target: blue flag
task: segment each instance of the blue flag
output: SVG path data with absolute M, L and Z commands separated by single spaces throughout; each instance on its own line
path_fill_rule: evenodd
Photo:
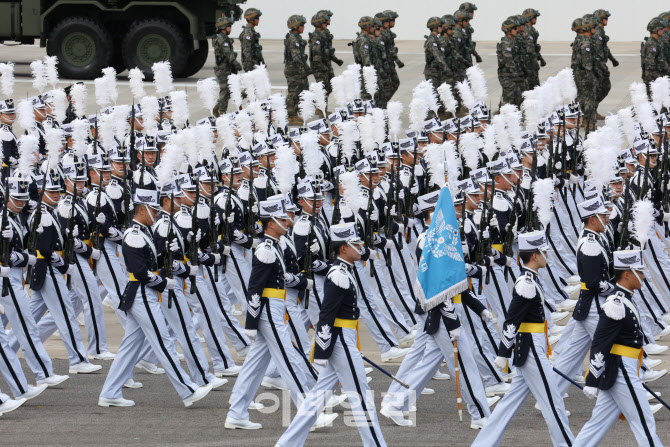
M 456 213 L 449 188 L 445 186 L 441 190 L 438 201 L 425 237 L 425 242 L 418 268 L 417 280 L 418 292 L 420 303 L 425 310 L 429 310 L 459 294 L 468 288 L 468 284 L 460 234 Z

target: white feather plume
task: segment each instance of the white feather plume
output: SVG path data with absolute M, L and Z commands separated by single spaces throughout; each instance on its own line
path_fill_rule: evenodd
M 445 156 L 446 161 L 447 177 L 449 187 L 453 197 L 458 190 L 458 183 L 462 169 L 460 157 L 458 155 L 454 141 L 446 141 L 440 146 L 442 146 Z
M 195 127 L 195 134 L 198 144 L 200 153 L 199 156 L 201 161 L 207 162 L 208 166 L 215 162 L 215 150 L 214 135 L 211 127 L 208 123 L 204 125 L 199 125 Z
M 57 56 L 45 56 L 44 58 L 45 74 L 46 80 L 49 85 L 53 88 L 55 88 L 59 80 L 57 67 L 59 62 Z
M 319 135 L 317 132 L 309 131 L 300 135 L 300 146 L 303 160 L 304 168 L 306 175 L 311 176 L 315 178 L 321 171 L 320 169 L 323 162 L 323 158 L 318 147 Z
M 486 82 L 485 75 L 483 71 L 479 65 L 474 65 L 467 69 L 466 72 L 471 89 L 476 101 L 479 102 L 485 102 L 488 95 Z
M 270 97 L 270 103 L 272 111 L 272 120 L 274 125 L 278 128 L 283 128 L 288 125 L 288 114 L 286 104 L 286 98 L 281 95 L 280 93 L 276 93 Z
M 352 120 L 349 120 L 338 123 L 338 127 L 341 138 L 340 138 L 342 146 L 342 154 L 345 159 L 351 162 L 353 157 L 354 152 L 358 135 L 358 129 L 357 122 Z
M 98 131 L 101 143 L 104 149 L 108 152 L 114 147 L 116 146 L 115 135 L 115 123 L 114 116 L 111 114 L 107 115 L 102 115 L 98 116 L 99 121 L 98 124 Z
M 165 95 L 174 90 L 173 83 L 173 77 L 170 62 L 167 61 L 153 63 L 152 70 L 154 77 L 154 84 L 157 95 Z
M 47 86 L 46 71 L 45 65 L 42 60 L 35 60 L 30 64 L 33 81 L 32 86 L 41 94 Z
M 211 77 L 209 78 L 201 79 L 197 81 L 197 90 L 199 94 L 203 107 L 209 112 L 210 116 L 213 115 L 213 110 L 218 100 L 218 96 L 219 88 L 218 83 L 215 77 Z
M 420 132 L 423 128 L 423 124 L 427 116 L 430 107 L 428 97 L 429 91 L 432 90 L 432 84 L 428 81 L 423 81 L 413 89 L 413 94 L 409 109 L 409 113 L 410 129 L 415 132 Z
M 60 159 L 60 153 L 63 146 L 63 131 L 59 128 L 50 128 L 45 131 L 45 144 L 47 152 L 46 168 L 47 172 L 57 169 Z
M 73 131 L 72 135 L 73 143 L 72 147 L 74 155 L 81 161 L 85 155 L 88 143 L 89 131 L 90 126 L 87 119 L 77 119 L 72 122 L 73 127 Z
M 654 219 L 653 214 L 654 208 L 652 202 L 649 200 L 638 200 L 633 206 L 632 210 L 633 226 L 633 237 L 639 242 L 642 249 L 644 249 L 646 244 L 650 237 L 650 233 L 654 225 Z
M 18 146 L 19 156 L 16 170 L 14 176 L 18 175 L 23 178 L 29 178 L 37 159 L 39 148 L 39 136 L 27 134 L 20 137 L 18 141 Z
M 31 100 L 25 99 L 20 101 L 16 107 L 17 119 L 18 122 L 21 127 L 22 128 L 27 131 L 32 131 L 35 127 L 35 119 L 34 112 Z
M 239 145 L 245 150 L 250 150 L 252 146 L 253 142 L 253 138 L 252 123 L 251 119 L 249 115 L 246 111 L 240 111 L 235 117 L 235 125 L 237 132 L 239 136 Z
M 524 99 L 521 106 L 525 120 L 525 125 L 526 131 L 532 134 L 536 132 L 537 127 L 542 121 L 546 115 L 546 113 L 543 108 L 543 85 L 537 86 L 534 89 L 523 92 Z
M 587 172 L 589 178 L 594 184 L 599 191 L 608 185 L 614 174 L 614 169 L 617 163 L 617 156 L 620 148 L 610 146 L 607 134 L 608 131 L 604 127 L 590 133 L 584 143 L 584 148 L 583 153 Z
M 189 118 L 189 111 L 187 97 L 187 93 L 182 90 L 177 90 L 169 93 L 172 103 L 172 114 L 173 124 L 178 128 L 185 126 Z
M 508 135 L 505 125 L 505 117 L 501 114 L 494 116 L 492 122 L 492 126 L 494 130 L 495 134 L 495 140 L 499 148 L 506 151 L 511 146 L 511 142 Z
M 645 85 L 640 82 L 635 82 L 630 85 L 630 92 L 631 100 L 637 121 L 639 122 L 643 129 L 650 133 L 657 129 L 657 126 L 652 107 L 648 100 L 648 98 Z
M 479 153 L 480 141 L 478 133 L 463 133 L 460 137 L 460 152 L 463 158 L 465 164 L 472 172 L 478 168 L 479 160 Z
M 626 138 L 628 146 L 632 147 L 636 136 L 635 123 L 632 107 L 625 107 L 627 108 L 621 109 L 616 113 L 619 118 L 620 129 L 622 133 Z
M 268 129 L 268 124 L 266 112 L 263 109 L 260 101 L 254 101 L 249 104 L 246 109 L 251 115 L 256 131 L 261 131 L 267 135 Z
M 533 182 L 533 196 L 534 194 L 533 208 L 537 214 L 537 218 L 544 228 L 548 226 L 552 218 L 552 205 L 554 190 L 553 180 L 549 178 L 544 179 L 539 179 Z
M 433 86 L 432 81 L 425 81 L 424 87 L 425 89 L 425 100 L 427 101 L 429 109 L 433 112 L 435 117 L 437 118 L 440 105 L 438 99 L 436 92 L 435 86 Z
M 257 99 L 254 75 L 253 71 L 249 72 L 241 73 L 241 79 L 242 87 L 244 88 L 247 100 L 250 102 L 256 101 Z
M 117 75 L 116 71 L 114 67 L 107 67 L 102 70 L 103 74 L 107 81 L 108 88 L 110 101 L 114 104 L 116 104 L 118 97 L 117 78 L 116 80 Z
M 522 135 L 521 122 L 521 113 L 514 104 L 506 104 L 500 108 L 500 114 L 504 117 L 505 125 L 510 141 L 516 148 L 520 148 L 522 142 L 521 133 Z
M 341 108 L 346 106 L 347 100 L 346 78 L 341 75 L 340 76 L 336 76 L 331 79 L 332 94 L 335 101 L 336 106 Z
M 222 147 L 226 149 L 230 152 L 234 151 L 236 147 L 236 140 L 234 130 L 234 124 L 229 115 L 221 115 L 216 119 L 216 123 L 217 133 L 219 139 L 222 143 Z
M 373 119 L 373 137 L 375 142 L 380 148 L 386 139 L 386 114 L 384 110 L 379 108 L 376 108 L 371 111 L 371 115 Z
M 240 74 L 232 74 L 228 76 L 227 81 L 230 93 L 230 97 L 233 102 L 238 109 L 240 109 L 242 105 L 243 100 L 242 93 L 242 80 Z
M 117 140 L 121 142 L 125 141 L 125 136 L 131 131 L 130 127 L 129 118 L 131 110 L 131 105 L 120 105 L 115 107 L 112 113 L 114 124 L 114 135 Z
M 299 95 L 300 100 L 298 106 L 299 110 L 298 115 L 302 118 L 304 123 L 308 122 L 314 115 L 316 108 L 314 103 L 315 97 L 314 93 L 309 90 L 303 90 Z
M 441 144 L 428 144 L 425 150 L 424 159 L 426 163 L 428 172 L 430 176 L 430 185 L 438 185 L 441 189 L 445 184 L 445 162 L 446 162 L 444 149 Z
M 572 68 L 566 67 L 559 72 L 556 77 L 557 79 L 557 85 L 560 91 L 561 99 L 561 104 L 565 104 L 573 102 L 577 96 L 577 88 L 574 80 L 574 76 Z
M 129 80 L 129 85 L 132 95 L 136 98 L 143 98 L 146 94 L 143 81 L 145 78 L 143 71 L 136 67 L 129 70 L 128 78 Z
M 350 102 L 356 99 L 361 97 L 361 66 L 358 64 L 352 64 L 347 66 L 347 68 L 343 74 L 345 81 L 345 87 L 347 94 L 347 102 Z
M 77 83 L 72 86 L 70 92 L 70 96 L 71 102 L 74 112 L 77 117 L 82 117 L 86 116 L 86 112 L 87 90 L 85 84 L 81 83 Z
M 345 172 L 339 175 L 339 181 L 343 188 L 342 197 L 344 199 L 355 215 L 358 214 L 358 210 L 365 206 L 362 202 L 361 186 L 358 174 L 355 172 Z
M 457 89 L 462 102 L 468 110 L 472 111 L 476 103 L 475 98 L 469 84 L 467 80 L 462 81 L 456 84 Z
M 146 134 L 152 134 L 156 132 L 158 124 L 157 119 L 159 115 L 159 106 L 158 99 L 153 96 L 145 96 L 141 98 L 140 104 L 142 112 L 142 119 L 144 130 Z
M 314 82 L 310 84 L 309 89 L 314 95 L 314 101 L 316 108 L 320 110 L 325 118 L 326 117 L 327 101 L 327 94 L 323 84 L 323 82 Z
M 289 193 L 292 189 L 295 182 L 295 177 L 299 170 L 299 166 L 294 149 L 286 145 L 280 145 L 276 152 L 274 166 L 274 173 L 279 191 L 283 194 Z
M 453 94 L 451 86 L 445 82 L 438 87 L 438 93 L 441 101 L 446 111 L 450 113 L 455 114 L 458 103 Z
M 173 181 L 175 177 L 175 172 L 178 168 L 178 162 L 182 156 L 180 153 L 181 149 L 174 144 L 169 143 L 164 146 L 163 155 L 160 162 L 156 168 L 156 175 L 159 185 L 163 186 Z
M 111 95 L 110 95 L 108 79 L 104 76 L 95 79 L 94 81 L 96 102 L 99 108 L 104 108 L 111 104 Z
M 659 113 L 664 105 L 668 102 L 668 98 L 670 98 L 670 78 L 667 76 L 662 76 L 651 82 L 650 87 L 651 92 L 652 104 L 656 112 Z
M 377 73 L 374 67 L 370 66 L 366 66 L 362 68 L 363 74 L 363 78 L 366 91 L 370 96 L 374 98 L 378 90 L 378 84 Z
M 58 123 L 62 123 L 66 119 L 67 103 L 67 97 L 65 91 L 61 89 L 55 89 L 50 92 L 52 99 L 52 112 L 55 118 Z
M 621 128 L 621 121 L 619 116 L 611 114 L 605 117 L 605 127 L 612 131 L 610 136 L 609 136 L 612 141 L 616 141 L 617 146 L 621 146 L 621 141 L 624 139 L 625 135 L 623 135 Z
M 261 63 L 253 70 L 255 81 L 254 81 L 256 93 L 259 100 L 264 100 L 271 96 L 271 84 L 268 71 L 265 64 Z
M 367 154 L 375 150 L 376 148 L 376 144 L 374 139 L 373 126 L 373 119 L 371 115 L 363 115 L 357 118 L 358 127 L 360 134 L 360 139 L 362 150 Z
M 485 128 L 483 132 L 484 145 L 483 152 L 489 162 L 493 160 L 498 151 L 496 143 L 496 130 L 494 126 L 490 125 Z M 496 117 L 494 117 L 493 120 L 494 122 Z
M 397 141 L 399 135 L 402 130 L 402 123 L 401 116 L 403 112 L 403 104 L 398 101 L 389 101 L 386 109 L 388 120 L 388 129 L 389 135 L 393 140 Z
M 6 63 L 0 63 L 0 85 L 2 92 L 5 96 L 10 97 L 13 95 L 15 81 L 14 74 L 14 65 L 11 61 Z
M 183 137 L 183 141 L 182 139 L 185 154 L 188 165 L 194 168 L 196 167 L 200 160 L 200 151 L 198 145 L 198 141 L 195 129 L 193 128 L 185 128 L 181 133 Z

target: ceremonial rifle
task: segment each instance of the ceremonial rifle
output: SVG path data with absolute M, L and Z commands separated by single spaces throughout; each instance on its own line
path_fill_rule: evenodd
M 412 187 L 416 180 L 415 167 L 416 167 L 418 144 L 416 140 L 414 141 L 413 158 L 411 170 L 411 175 L 408 188 L 408 201 L 406 209 L 408 219 L 414 219 L 415 215 L 414 210 L 414 200 L 413 195 L 411 192 Z M 412 238 L 411 235 L 412 234 L 411 229 L 407 231 L 406 240 L 407 243 L 410 243 Z M 372 191 L 369 192 L 372 193 Z
M 366 237 L 366 246 L 370 249 L 368 250 L 373 250 L 373 242 L 374 224 L 370 216 L 371 216 L 374 211 L 374 207 L 372 187 L 371 179 L 372 175 L 372 165 L 370 165 L 370 169 L 369 173 L 368 184 L 369 193 L 367 209 L 367 216 L 366 224 L 367 222 L 367 227 L 365 231 Z M 370 256 L 370 276 L 374 278 L 376 269 L 374 261 Z
M 629 238 L 628 231 L 628 225 L 630 218 L 631 209 L 632 207 L 630 201 L 630 179 L 627 177 L 625 181 L 624 194 L 624 206 L 622 220 L 622 227 L 618 246 L 619 250 L 625 249 L 628 245 Z
M 97 217 L 100 213 L 102 189 L 103 178 L 102 171 L 102 166 L 98 171 L 99 179 L 98 188 L 98 192 L 94 209 L 91 236 L 91 246 L 95 249 L 100 250 L 100 230 L 101 224 L 97 221 Z M 98 154 L 98 134 L 97 117 L 96 115 L 95 128 L 95 136 L 93 144 L 93 148 L 94 154 Z M 97 261 L 93 259 L 93 271 L 97 272 Z M 101 161 L 104 166 L 104 161 L 103 154 L 101 154 Z
M 11 251 L 12 239 L 7 239 L 2 237 L 0 241 L 1 247 L 1 251 L 0 253 L 2 266 L 7 267 L 11 267 Z M 2 222 L 4 226 L 3 230 L 11 230 L 11 225 L 8 220 L 8 204 L 10 192 L 9 191 L 9 183 L 5 180 L 4 191 L 4 206 L 2 216 Z M 4 298 L 9 292 L 9 277 L 3 278 L 2 295 Z
M 517 202 L 519 198 L 521 180 L 517 178 L 514 200 L 510 217 L 508 225 L 507 224 L 508 228 L 506 228 L 505 239 L 503 246 L 503 254 L 508 257 L 513 257 L 513 249 L 514 233 L 513 228 L 516 223 L 517 218 L 517 214 L 516 210 Z M 505 266 L 504 273 L 505 280 L 508 280 L 509 267 Z
M 31 255 L 36 256 L 37 252 L 37 229 L 39 228 L 42 216 L 42 203 L 46 187 L 47 175 L 51 175 L 52 172 L 44 175 L 42 186 L 42 190 L 40 194 L 40 198 L 34 214 L 30 231 L 28 235 L 27 242 L 28 253 Z M 27 269 L 26 278 L 30 285 L 32 286 L 32 277 L 33 265 L 28 265 Z M 6 193 L 8 195 L 7 190 Z
M 168 229 L 167 240 L 167 244 L 164 261 L 164 266 L 166 273 L 166 277 L 172 279 L 174 278 L 173 271 L 173 253 L 170 247 L 170 243 L 175 237 L 173 220 L 174 208 L 174 189 L 171 193 L 170 212 L 170 220 Z M 172 308 L 172 302 L 175 296 L 175 293 L 173 289 L 168 290 L 168 308 Z
M 212 253 L 217 254 L 219 253 L 218 248 L 218 229 L 216 223 L 216 213 L 214 200 L 216 183 L 214 180 L 214 162 L 210 166 L 210 180 L 211 188 L 209 200 L 209 209 L 210 213 L 209 218 L 210 229 L 209 234 L 210 239 L 209 244 Z M 219 279 L 218 268 L 215 264 L 214 269 L 214 279 L 217 283 Z M 252 191 L 250 191 L 251 196 L 253 196 Z
M 220 237 L 224 246 L 230 247 L 230 239 L 229 237 L 230 225 L 228 221 L 228 217 L 230 213 L 230 208 L 232 192 L 233 184 L 233 164 L 231 163 L 229 182 L 229 188 L 227 192 L 226 199 L 224 206 L 224 218 L 223 218 L 221 235 Z M 222 273 L 226 273 L 227 262 L 226 264 L 225 260 L 222 264 Z M 225 258 L 225 253 L 223 255 Z M 225 189 L 225 183 L 224 186 Z
M 303 268 L 306 278 L 313 280 L 312 256 L 311 247 L 315 239 L 316 211 L 317 182 L 312 180 L 312 191 L 313 195 L 312 204 L 312 211 L 310 217 L 310 226 L 307 239 L 307 244 L 305 258 Z M 305 289 L 304 298 L 304 306 L 307 310 L 309 303 L 310 290 Z
M 64 251 L 65 259 L 68 263 L 73 265 L 77 263 L 74 250 L 75 242 L 75 238 L 73 234 L 75 223 L 77 192 L 77 169 L 75 164 L 75 176 L 73 180 L 73 197 L 70 217 L 67 222 L 67 237 L 65 241 Z M 68 290 L 72 290 L 71 275 L 67 275 L 66 285 Z
M 199 266 L 198 252 L 197 233 L 199 225 L 198 218 L 198 206 L 200 198 L 200 192 L 199 177 L 194 167 L 192 169 L 191 176 L 191 180 L 195 185 L 196 191 L 194 204 L 192 214 L 192 222 L 191 229 L 192 235 L 189 248 L 190 248 L 190 254 L 189 256 L 191 265 Z M 197 293 L 196 276 L 190 276 L 191 284 L 191 293 L 193 294 Z

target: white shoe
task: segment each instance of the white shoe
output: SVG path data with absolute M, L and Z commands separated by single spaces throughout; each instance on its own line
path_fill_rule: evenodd
M 573 275 L 568 278 L 567 279 L 568 284 L 571 285 L 580 285 L 581 287 L 581 277 L 580 279 L 579 275 Z
M 43 384 L 47 384 L 49 386 L 54 386 L 59 384 L 69 379 L 69 376 L 65 375 L 53 375 L 46 378 L 38 380 L 35 382 L 39 385 Z
M 577 303 L 577 299 L 567 299 L 555 305 L 558 311 L 568 311 L 573 310 Z M 572 298 L 572 295 L 570 294 L 571 298 Z M 579 288 L 576 289 L 579 290 Z
M 335 407 L 341 404 L 345 401 L 347 397 L 344 393 L 340 394 L 333 394 L 326 403 L 324 408 L 327 409 Z
M 669 349 L 668 346 L 660 345 L 653 343 L 655 344 L 648 344 L 644 346 L 644 351 L 649 355 L 654 355 L 662 353 Z
M 206 341 L 204 337 L 199 337 L 199 342 L 202 344 L 206 343 Z
M 69 374 L 86 374 L 94 372 L 102 369 L 102 366 L 89 363 L 90 362 L 82 362 L 77 364 L 69 366 Z
M 231 376 L 237 376 L 243 367 L 240 365 L 233 365 L 228 368 L 220 371 L 216 371 L 215 374 L 216 377 Z
M 660 392 L 654 391 L 655 396 L 648 392 L 647 393 L 647 400 L 650 401 L 656 399 L 656 396 L 660 397 L 662 395 Z
M 366 377 L 366 381 L 368 384 L 372 381 L 372 377 L 368 377 L 370 376 Z
M 226 379 L 215 377 L 214 379 L 210 381 L 209 385 L 211 385 L 211 389 L 214 390 L 218 389 L 224 385 L 228 383 L 228 380 Z
M 575 375 L 573 379 L 574 381 L 580 384 L 584 384 L 585 382 L 585 377 L 582 375 L 578 375 L 580 374 L 576 375 Z
M 669 324 L 670 324 L 670 312 L 667 312 L 663 314 L 662 313 L 661 317 L 663 321 Z
M 649 358 L 643 361 L 643 362 L 646 367 L 650 369 L 653 368 L 663 362 L 659 359 L 651 359 Z
M 490 407 L 491 407 L 501 399 L 501 397 L 499 396 L 494 396 L 492 397 L 487 397 L 487 403 L 490 409 Z
M 650 406 L 652 413 L 653 414 L 654 414 L 660 410 L 664 406 L 661 404 L 655 404 Z
M 108 351 L 107 351 L 102 353 L 89 355 L 89 357 L 98 360 L 113 360 L 116 356 L 117 355 Z
M 510 390 L 511 386 L 511 385 L 504 382 L 499 383 L 485 388 L 486 396 L 490 397 L 495 395 L 504 394 Z
M 138 389 L 143 387 L 143 384 L 140 382 L 134 381 L 134 379 L 130 378 L 124 383 L 123 387 L 125 388 L 134 389 Z
M 552 319 L 556 322 L 557 321 L 559 321 L 569 316 L 569 312 L 564 312 L 566 311 L 561 312 L 557 312 L 559 311 L 551 313 L 551 315 Z
M 516 370 L 512 370 L 511 372 L 502 374 L 502 377 L 505 382 L 510 382 L 516 375 Z
M 549 330 L 549 335 L 561 335 L 564 331 L 566 328 L 566 326 L 557 325 L 553 325 Z
M 212 387 L 210 382 L 210 384 L 203 386 L 197 388 L 194 393 L 182 400 L 186 408 L 193 406 L 191 405 L 196 402 L 204 398 L 211 391 Z
M 248 420 L 235 419 L 229 416 L 228 415 L 223 426 L 228 429 L 239 429 L 252 430 L 261 429 L 262 425 L 259 423 L 255 423 Z
M 659 340 L 669 334 L 670 334 L 670 326 L 666 326 L 663 330 L 654 336 L 654 340 Z
M 249 405 L 248 408 L 248 410 L 255 410 L 259 411 L 265 408 L 264 404 L 252 401 Z
M 371 367 L 366 367 L 364 368 L 365 372 L 366 375 L 370 374 L 373 370 L 373 368 Z
M 165 374 L 165 370 L 164 369 L 159 367 L 155 364 L 148 362 L 144 360 L 140 360 L 135 366 L 136 367 L 144 370 L 149 373 L 154 374 Z
M 10 412 L 18 408 L 24 403 L 28 400 L 24 398 L 19 398 L 17 399 L 10 399 L 0 405 L 0 415 Z
M 401 345 L 408 344 L 415 339 L 417 335 L 416 331 L 412 330 L 407 334 L 400 339 L 398 341 L 400 346 Z
M 397 358 L 404 356 L 408 351 L 408 349 L 404 348 L 392 347 L 391 349 L 381 354 L 382 363 L 383 362 L 388 362 Z
M 390 419 L 397 425 L 400 426 L 408 427 L 413 425 L 413 423 L 410 419 L 406 419 L 402 411 L 396 409 L 389 405 L 386 405 L 380 410 L 380 414 Z
M 114 304 L 113 300 L 108 296 L 105 297 L 102 302 L 103 305 L 108 307 L 111 309 L 116 310 L 116 306 Z
M 470 428 L 472 429 L 479 430 L 485 426 L 487 421 L 486 417 L 476 420 L 471 420 Z
M 56 330 L 52 335 L 54 337 L 62 339 L 59 331 Z
M 178 352 L 177 355 L 178 360 L 182 361 L 182 360 L 186 359 L 185 358 L 184 354 Z
M 282 390 L 287 390 L 287 386 L 281 377 L 274 378 L 267 376 L 265 376 L 262 381 L 261 385 L 271 389 Z
M 548 337 L 548 341 L 550 345 L 554 345 L 560 340 L 561 334 L 557 335 L 551 335 Z
M 83 327 L 85 326 L 85 322 L 84 315 L 85 314 L 81 313 L 76 317 L 77 323 L 78 321 L 79 326 Z
M 426 386 L 421 393 L 421 395 L 430 395 L 435 394 L 435 393 L 434 389 L 428 388 Z
M 231 314 L 234 316 L 242 316 L 242 312 L 240 310 L 234 309 L 231 312 Z
M 648 383 L 656 380 L 666 375 L 668 371 L 665 369 L 658 371 L 651 369 L 644 371 L 644 377 L 640 380 L 644 383 Z
M 323 427 L 330 426 L 335 419 L 339 416 L 337 413 L 321 413 L 318 417 L 316 421 L 310 428 L 310 432 Z
M 37 396 L 43 392 L 48 386 L 47 384 L 43 384 L 35 386 L 29 384 L 28 386 L 28 390 L 23 394 L 17 397 L 20 398 L 24 398 L 27 400 L 29 400 Z
M 103 407 L 131 407 L 135 405 L 134 401 L 122 398 L 115 399 L 111 399 L 100 397 L 98 402 L 98 406 Z
M 432 378 L 434 380 L 448 380 L 451 378 L 449 374 L 443 373 L 442 372 L 438 370 L 434 375 Z
M 245 359 L 247 355 L 249 350 L 249 346 L 248 346 L 243 349 L 236 352 L 236 356 L 241 360 Z

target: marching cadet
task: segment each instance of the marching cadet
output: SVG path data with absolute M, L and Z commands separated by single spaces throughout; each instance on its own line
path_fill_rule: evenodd
M 185 406 L 189 407 L 206 396 L 212 388 L 212 382 L 199 388 L 181 367 L 159 301 L 159 294 L 174 289 L 175 283 L 174 278 L 164 278 L 158 274 L 158 264 L 157 253 L 150 227 L 155 224 L 160 210 L 158 191 L 136 188 L 133 198 L 134 208 L 134 217 L 130 228 L 125 232 L 122 243 L 123 255 L 130 279 L 124 291 L 119 309 L 127 313 L 128 318 L 124 337 L 120 345 L 118 353 L 111 366 L 99 397 L 98 405 L 103 407 L 116 406 L 134 406 L 134 401 L 122 398 L 122 387 L 131 378 L 134 366 L 139 360 L 147 340 Z
M 260 429 L 263 425 L 249 421 L 248 409 L 271 360 L 273 360 L 297 407 L 299 396 L 308 391 L 303 359 L 292 345 L 288 326 L 285 322 L 286 274 L 285 264 L 279 240 L 287 232 L 289 224 L 283 201 L 272 200 L 259 202 L 259 214 L 263 226 L 264 234 L 253 256 L 251 275 L 254 279 L 249 286 L 245 333 L 253 341 L 233 390 L 231 404 L 224 427 L 230 429 Z M 324 415 L 320 417 L 314 426 L 323 426 L 329 424 L 334 418 Z
M 431 17 L 428 21 L 426 25 L 430 32 L 424 44 L 425 60 L 425 64 L 424 73 L 425 79 L 431 81 L 434 89 L 440 86 L 450 69 L 446 62 L 445 49 L 439 37 L 443 29 L 444 21 L 439 17 Z
M 647 394 L 638 375 L 643 353 L 642 345 L 644 337 L 640 329 L 641 323 L 637 307 L 633 302 L 632 294 L 642 288 L 646 270 L 640 250 L 624 250 L 613 252 L 613 265 L 616 283 L 610 291 L 599 312 L 599 320 L 595 330 L 589 358 L 589 372 L 583 392 L 590 399 L 598 396 L 591 418 L 582 428 L 573 445 L 578 446 L 595 446 L 599 444 L 622 413 L 628 422 L 639 445 L 663 445 L 657 434 L 653 413 L 661 408 L 661 403 L 651 407 L 647 399 Z
M 215 75 L 219 84 L 219 98 L 213 112 L 215 116 L 219 116 L 227 111 L 228 104 L 230 97 L 230 92 L 227 81 L 229 75 L 238 73 L 242 71 L 242 67 L 237 60 L 237 55 L 234 51 L 233 46 L 234 40 L 229 35 L 232 28 L 233 20 L 225 16 L 217 19 L 216 28 L 217 34 L 213 41 L 213 45 L 215 57 Z M 247 35 L 247 40 L 256 34 L 251 28 Z M 245 34 L 247 28 L 245 25 L 245 29 L 241 35 Z M 171 124 L 167 127 L 172 127 Z M 245 42 L 246 39 L 241 40 Z
M 5 178 L 9 177 L 11 169 L 15 168 L 19 157 L 17 140 L 12 128 L 16 118 L 16 111 L 13 98 L 0 101 L 0 140 L 2 143 L 2 157 L 3 161 L 2 172 L 2 176 Z
M 316 82 L 321 82 L 326 92 L 326 97 L 331 93 L 332 89 L 330 81 L 334 76 L 332 64 L 334 55 L 332 47 L 328 46 L 332 43 L 325 33 L 327 29 L 330 17 L 326 12 L 319 12 L 311 18 L 311 23 L 315 28 L 314 32 L 309 33 L 309 53 L 310 65 Z M 338 65 L 342 65 L 342 61 L 338 59 Z
M 522 101 L 522 90 L 523 80 L 519 74 L 523 72 L 523 68 L 519 66 L 518 55 L 516 51 L 515 39 L 517 34 L 518 27 L 515 21 L 510 17 L 502 23 L 501 29 L 505 35 L 502 37 L 501 42 L 497 44 L 498 70 L 498 78 L 503 90 L 500 105 L 511 104 L 519 107 Z
M 538 278 L 538 272 L 548 264 L 545 253 L 549 248 L 544 230 L 519 234 L 519 253 L 523 266 L 513 289 L 513 297 L 503 326 L 500 346 L 494 363 L 498 369 L 503 370 L 507 365 L 509 357 L 513 355 L 516 374 L 512 381 L 511 388 L 499 403 L 472 446 L 499 446 L 506 429 L 514 416 L 523 405 L 531 392 L 540 406 L 554 446 L 571 446 L 574 438 L 571 432 L 563 401 L 562 393 L 557 391 L 556 380 L 548 356 L 551 349 L 548 345 L 547 325 L 544 306 L 544 292 Z
M 322 368 L 316 385 L 307 395 L 291 424 L 275 445 L 282 447 L 303 445 L 312 426 L 322 417 L 321 411 L 329 400 L 329 396 L 339 381 L 350 403 L 352 412 L 364 446 L 386 446 L 380 427 L 376 410 L 366 378 L 365 369 L 357 344 L 357 325 L 360 312 L 357 306 L 359 290 L 353 275 L 354 265 L 367 250 L 357 232 L 355 223 L 343 223 L 330 226 L 331 249 L 337 257 L 326 276 L 322 308 L 319 315 L 313 349 L 313 363 Z M 332 421 L 339 415 L 335 413 L 327 416 Z
M 670 69 L 668 63 L 663 54 L 663 48 L 659 40 L 665 31 L 666 23 L 661 19 L 657 18 L 653 18 L 647 26 L 647 31 L 651 34 L 645 40 L 641 47 L 642 79 L 646 86 L 648 95 L 651 96 L 650 83 L 656 79 L 669 73 Z
M 598 82 L 597 84 L 598 90 L 596 99 L 598 104 L 604 100 L 611 88 L 610 73 L 607 64 L 608 60 L 612 62 L 613 67 L 617 67 L 619 64 L 612 54 L 608 46 L 609 37 L 605 33 L 605 28 L 611 15 L 609 11 L 599 9 L 592 14 L 596 16 L 598 26 L 596 28 L 595 33 L 592 37 L 594 49 L 597 57 L 598 65 Z M 605 117 L 599 114 L 596 108 L 596 118 L 604 121 Z
M 255 29 L 259 24 L 262 13 L 259 9 L 253 8 L 248 8 L 244 13 L 244 19 L 248 22 L 243 27 L 239 37 L 240 41 L 242 66 L 245 72 L 250 72 L 258 65 L 265 63 L 262 53 L 262 47 L 259 42 L 261 36 Z
M 310 66 L 307 62 L 307 55 L 304 53 L 308 42 L 303 39 L 301 35 L 304 31 L 306 20 L 304 16 L 300 15 L 291 15 L 287 21 L 287 26 L 289 30 L 284 39 L 284 73 L 287 80 L 288 89 L 286 101 L 289 118 L 289 124 L 298 124 L 303 121 L 298 115 L 299 94 L 304 90 L 309 88 L 308 76 L 313 73 Z
M 542 67 L 546 66 L 546 62 L 540 53 L 541 47 L 539 44 L 539 33 L 535 27 L 537 19 L 540 15 L 539 11 L 529 8 L 523 11 L 523 16 L 529 20 L 526 24 L 525 35 L 529 41 L 527 46 L 530 59 L 530 66 L 528 67 L 531 71 L 529 85 L 530 89 L 540 85 L 539 76 L 540 65 Z

